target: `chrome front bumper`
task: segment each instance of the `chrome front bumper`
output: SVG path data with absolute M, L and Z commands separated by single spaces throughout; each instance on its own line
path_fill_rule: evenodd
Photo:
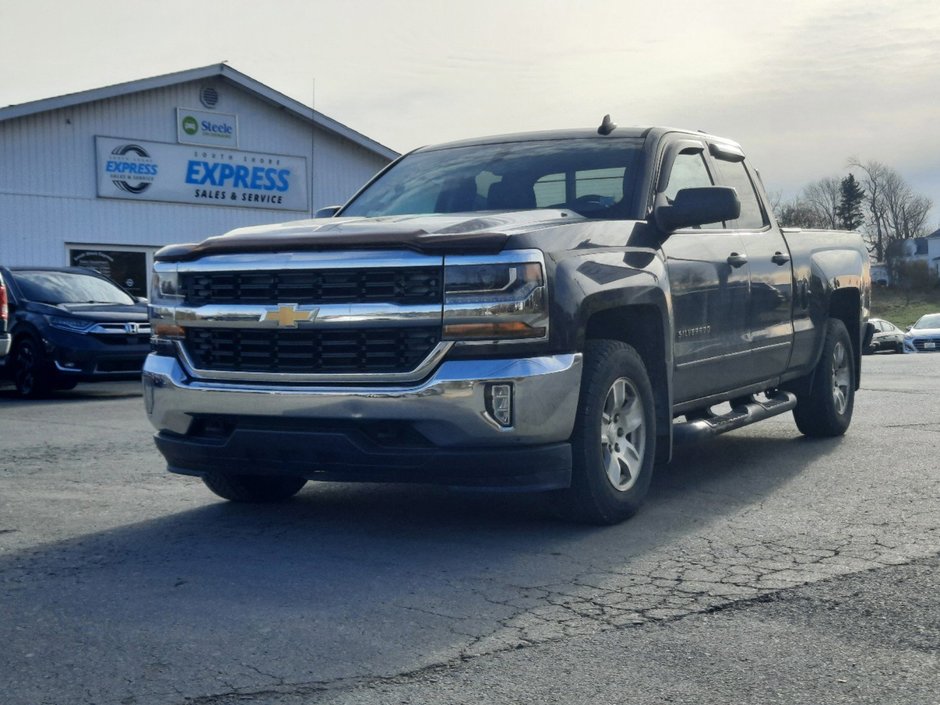
M 148 416 L 156 430 L 185 437 L 197 417 L 210 416 L 357 421 L 405 421 L 437 448 L 459 448 L 514 447 L 564 442 L 570 437 L 576 415 L 582 368 L 581 353 L 505 360 L 456 360 L 443 362 L 428 380 L 418 384 L 387 386 L 281 386 L 190 379 L 176 358 L 151 354 L 145 362 L 143 373 L 144 400 Z M 487 413 L 485 393 L 488 384 L 511 383 L 513 388 L 513 419 L 511 427 L 502 427 Z

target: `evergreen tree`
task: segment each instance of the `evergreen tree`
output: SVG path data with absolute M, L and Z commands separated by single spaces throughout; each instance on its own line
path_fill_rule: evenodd
M 836 210 L 840 227 L 847 230 L 855 230 L 865 222 L 862 208 L 865 195 L 864 191 L 855 179 L 853 174 L 849 173 L 841 182 L 841 193 L 840 202 Z

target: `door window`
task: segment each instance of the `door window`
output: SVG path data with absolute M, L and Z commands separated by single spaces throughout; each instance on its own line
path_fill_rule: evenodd
M 716 158 L 717 169 L 723 185 L 730 186 L 736 189 L 741 205 L 741 212 L 738 220 L 729 222 L 729 227 L 736 229 L 758 230 L 764 228 L 766 220 L 754 187 L 743 161 L 732 162 Z
M 674 200 L 679 190 L 690 188 L 708 187 L 714 185 L 706 164 L 702 149 L 692 148 L 683 151 L 677 155 L 670 172 L 668 183 L 664 194 L 671 204 Z M 721 222 L 698 226 L 694 229 L 722 229 L 725 225 Z
M 714 184 L 706 166 L 703 155 L 701 150 L 687 150 L 677 155 L 672 167 L 665 193 L 670 202 L 674 200 L 677 192 L 682 189 L 689 188 L 706 187 Z

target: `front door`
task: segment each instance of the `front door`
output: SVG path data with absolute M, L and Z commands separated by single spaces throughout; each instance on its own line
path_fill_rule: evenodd
M 674 388 L 677 402 L 683 402 L 721 392 L 740 385 L 741 363 L 747 356 L 747 322 L 749 275 L 742 236 L 718 223 L 693 229 L 681 230 L 671 234 L 661 246 L 667 260 L 674 318 Z M 704 153 L 704 144 L 688 146 L 684 144 L 671 165 L 664 194 L 670 201 L 681 188 L 709 186 L 714 184 Z

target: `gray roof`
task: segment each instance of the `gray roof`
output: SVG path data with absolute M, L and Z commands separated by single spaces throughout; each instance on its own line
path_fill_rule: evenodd
M 71 107 L 89 102 L 108 99 L 137 92 L 156 89 L 187 82 L 219 77 L 245 90 L 261 100 L 284 109 L 288 112 L 327 131 L 352 142 L 369 151 L 390 160 L 400 156 L 397 152 L 317 111 L 298 102 L 225 64 L 212 65 L 128 82 L 0 108 L 0 122 L 53 110 Z
M 602 140 L 620 138 L 642 139 L 651 134 L 655 137 L 668 133 L 677 132 L 735 148 L 740 151 L 740 145 L 732 140 L 703 132 L 671 127 L 637 126 L 618 127 L 607 135 L 599 135 L 596 128 L 567 129 L 505 134 L 466 139 L 421 147 L 418 151 L 429 151 L 457 147 L 499 144 L 506 142 L 539 141 L 578 139 Z

